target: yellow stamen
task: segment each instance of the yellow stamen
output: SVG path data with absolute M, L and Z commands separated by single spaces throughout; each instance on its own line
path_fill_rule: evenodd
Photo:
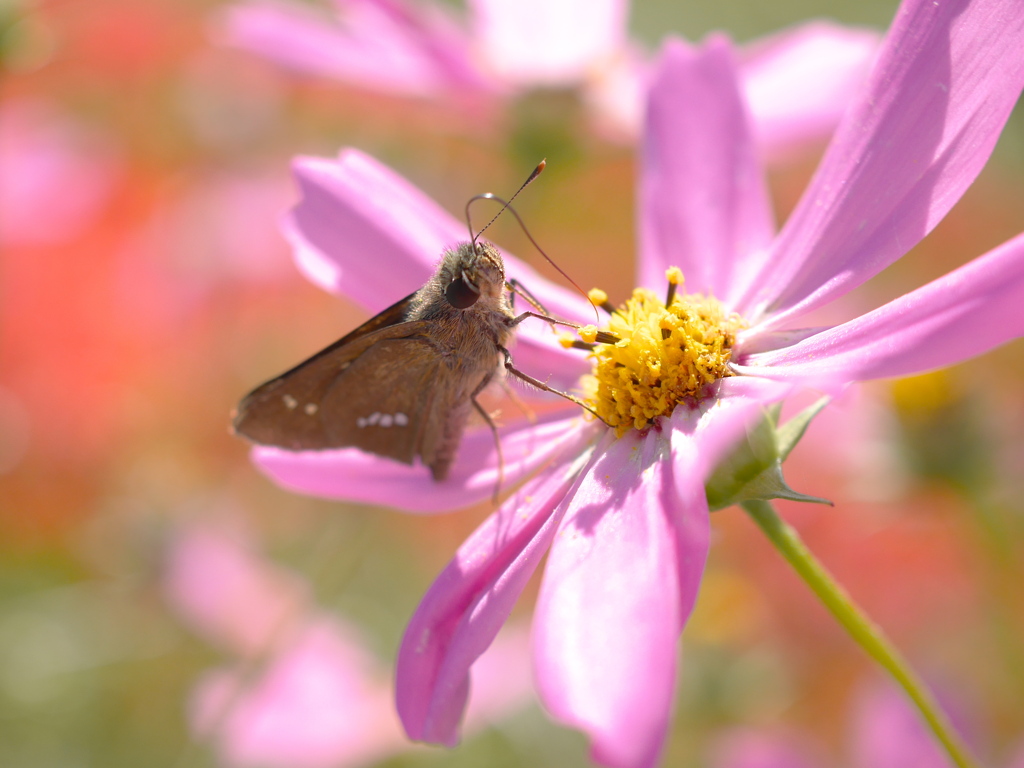
M 738 315 L 726 312 L 715 298 L 697 294 L 672 296 L 668 308 L 652 291 L 637 288 L 630 299 L 609 318 L 607 331 L 621 340 L 614 344 L 599 344 L 592 354 L 595 363 L 593 376 L 587 383 L 589 405 L 622 436 L 631 428 L 643 430 L 659 416 L 671 414 L 677 404 L 685 400 L 700 401 L 708 384 L 731 375 L 728 365 L 736 334 L 745 325 Z M 667 273 L 671 286 L 682 283 L 682 272 L 673 267 Z M 597 328 L 589 326 L 580 330 L 581 339 L 594 341 Z

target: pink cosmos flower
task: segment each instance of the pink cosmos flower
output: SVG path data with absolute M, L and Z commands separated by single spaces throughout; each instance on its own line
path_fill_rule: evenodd
M 231 7 L 219 19 L 218 34 L 225 42 L 259 54 L 297 72 L 339 80 L 359 87 L 410 97 L 445 98 L 456 103 L 488 102 L 536 87 L 579 87 L 600 131 L 610 139 L 631 140 L 640 132 L 644 85 L 649 75 L 648 56 L 629 38 L 627 28 L 629 5 L 625 0 L 470 0 L 465 19 L 454 18 L 436 3 L 401 0 L 334 0 L 334 18 L 303 5 L 275 0 L 247 0 Z M 879 44 L 876 32 L 813 21 L 750 44 L 742 58 L 741 80 L 754 120 L 756 143 L 765 152 L 778 153 L 829 134 L 866 76 Z
M 667 267 L 681 266 L 688 290 L 713 295 L 747 324 L 735 339 L 728 375 L 655 416 L 636 416 L 644 428 L 614 431 L 541 393 L 523 393 L 540 415 L 534 423 L 507 408 L 501 433 L 506 487 L 520 486 L 468 540 L 428 592 L 408 627 L 398 661 L 396 699 L 406 731 L 414 739 L 453 745 L 467 696 L 469 668 L 492 640 L 545 553 L 548 558 L 533 623 L 534 670 L 541 698 L 553 718 L 587 732 L 598 763 L 631 768 L 656 764 L 672 715 L 679 635 L 694 605 L 710 540 L 705 478 L 766 406 L 798 387 L 842 388 L 855 381 L 906 375 L 958 362 L 1024 334 L 1024 234 L 890 304 L 832 328 L 799 329 L 806 314 L 851 290 L 902 256 L 938 223 L 979 173 L 1024 85 L 1024 6 L 1015 0 L 940 3 L 906 0 L 897 15 L 863 95 L 851 105 L 804 197 L 776 235 L 740 86 L 741 72 L 728 42 L 716 36 L 697 49 L 668 42 L 655 69 L 647 107 L 640 188 L 639 284 L 662 293 Z M 378 311 L 425 282 L 442 247 L 465 238 L 462 224 L 388 169 L 350 149 L 337 161 L 299 158 L 294 169 L 304 196 L 286 224 L 299 267 L 315 282 Z M 483 501 L 493 490 L 498 464 L 489 431 L 467 433 L 448 481 L 433 484 L 425 467 L 409 467 L 350 450 L 301 453 L 257 447 L 253 459 L 279 484 L 302 492 L 427 512 Z M 559 344 L 546 325 L 521 324 L 515 354 L 518 367 L 559 387 L 574 387 L 592 364 Z M 589 307 L 508 256 L 508 274 L 524 282 L 552 314 L 587 323 Z M 676 370 L 667 362 L 655 377 L 647 367 L 636 374 L 658 380 Z M 628 344 L 646 339 L 639 324 Z
M 180 615 L 200 635 L 243 660 L 204 673 L 191 695 L 189 718 L 193 734 L 211 740 L 225 765 L 236 767 L 331 768 L 365 765 L 409 749 L 394 711 L 388 675 L 366 647 L 355 628 L 315 607 L 301 578 L 262 559 L 243 532 L 209 524 L 187 528 L 177 538 L 169 555 L 164 582 L 165 595 Z M 473 674 L 477 685 L 468 721 L 469 728 L 478 728 L 523 705 L 530 694 L 525 632 L 511 626 L 495 643 Z

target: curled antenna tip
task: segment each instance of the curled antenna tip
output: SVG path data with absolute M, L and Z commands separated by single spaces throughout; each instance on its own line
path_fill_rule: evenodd
M 546 158 L 541 160 L 524 184 L 524 186 L 528 184 L 534 180 L 546 167 Z

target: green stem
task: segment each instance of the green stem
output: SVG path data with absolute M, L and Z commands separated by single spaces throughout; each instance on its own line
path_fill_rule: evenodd
M 794 529 L 780 518 L 770 503 L 752 499 L 742 505 L 770 540 L 861 648 L 891 674 L 914 704 L 955 765 L 961 768 L 978 768 L 978 764 L 969 753 L 931 693 L 899 652 L 880 630 L 858 607 L 818 560 L 811 554 Z

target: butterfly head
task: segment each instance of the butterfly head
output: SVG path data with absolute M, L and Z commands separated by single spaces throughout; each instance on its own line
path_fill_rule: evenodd
M 447 252 L 440 268 L 438 276 L 444 291 L 445 298 L 451 306 L 457 309 L 467 309 L 477 303 L 482 297 L 494 301 L 501 301 L 505 284 L 504 264 L 501 255 L 493 245 L 485 242 L 471 243 L 467 242 L 460 245 L 457 249 Z

